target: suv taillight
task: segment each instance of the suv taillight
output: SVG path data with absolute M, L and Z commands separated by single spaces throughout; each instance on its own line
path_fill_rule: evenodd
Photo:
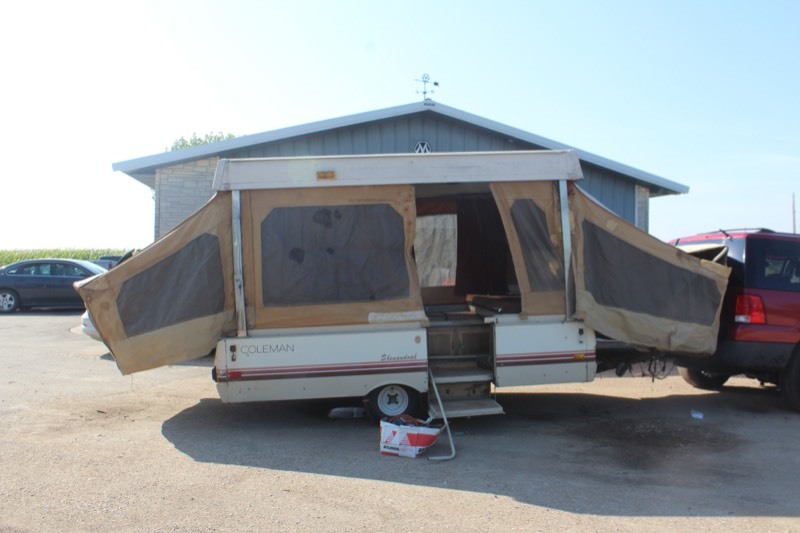
M 763 300 L 757 295 L 741 294 L 737 296 L 735 307 L 735 315 L 734 319 L 736 323 L 757 324 L 766 324 L 766 318 Z

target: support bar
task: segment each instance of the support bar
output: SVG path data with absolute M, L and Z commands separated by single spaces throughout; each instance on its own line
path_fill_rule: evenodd
M 446 429 L 451 450 L 451 454 L 448 456 L 438 456 L 428 457 L 428 460 L 437 461 L 449 460 L 455 458 L 456 452 L 452 435 L 449 425 L 449 422 L 439 393 L 437 384 L 429 367 L 428 372 L 429 378 L 433 387 L 437 402 L 438 403 L 444 424 L 444 428 Z

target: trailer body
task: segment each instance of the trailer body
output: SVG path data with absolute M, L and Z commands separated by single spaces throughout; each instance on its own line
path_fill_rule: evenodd
M 498 387 L 592 381 L 596 371 L 596 333 L 641 346 L 701 353 L 714 351 L 727 272 L 716 264 L 697 260 L 643 233 L 593 201 L 577 186 L 583 175 L 576 155 L 569 151 L 545 151 L 220 160 L 211 201 L 165 237 L 110 272 L 78 287 L 99 330 L 124 374 L 215 353 L 214 376 L 222 401 L 235 402 L 348 397 L 362 397 L 376 416 L 426 411 L 432 418 L 502 413 L 492 394 Z

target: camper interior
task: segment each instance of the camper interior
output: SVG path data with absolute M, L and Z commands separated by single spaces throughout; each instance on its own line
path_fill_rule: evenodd
M 494 375 L 494 328 L 484 317 L 506 313 L 520 313 L 520 295 L 507 238 L 497 206 L 487 184 L 416 186 L 416 230 L 414 252 L 425 315 L 430 323 L 427 332 L 429 366 L 439 385 L 439 394 L 444 401 L 485 398 L 489 396 Z M 475 414 L 500 411 L 494 402 L 472 402 Z

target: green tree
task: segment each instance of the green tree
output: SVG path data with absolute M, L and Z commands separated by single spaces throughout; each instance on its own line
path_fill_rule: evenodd
M 235 138 L 235 135 L 230 133 L 224 134 L 221 132 L 211 132 L 213 133 L 208 133 L 203 137 L 198 137 L 196 133 L 192 134 L 191 138 L 187 139 L 182 137 L 174 141 L 169 151 L 174 151 L 195 146 L 213 143 L 234 138 Z

